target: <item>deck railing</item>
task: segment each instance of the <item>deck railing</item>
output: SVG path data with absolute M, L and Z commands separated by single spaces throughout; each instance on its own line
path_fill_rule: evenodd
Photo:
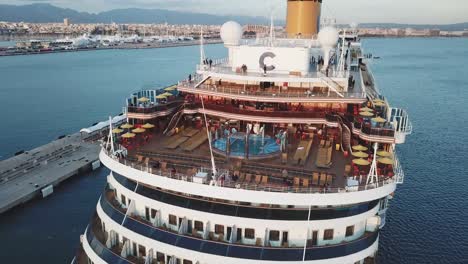
M 309 90 L 304 88 L 304 92 L 275 91 L 265 92 L 257 90 L 258 91 L 250 91 L 250 89 L 244 89 L 238 86 L 226 85 L 204 85 L 197 86 L 196 90 L 200 90 L 208 92 L 211 92 L 229 95 L 248 96 L 260 97 L 275 98 L 295 98 L 308 99 L 312 100 L 316 98 L 330 98 L 338 97 L 336 93 L 332 91 L 330 93 L 326 92 L 312 92 Z M 341 92 L 339 93 L 344 96 L 339 98 L 365 98 L 365 93 L 347 92 Z M 196 83 L 192 82 L 183 81 L 178 84 L 179 88 L 195 89 Z
M 148 114 L 160 111 L 164 111 L 175 108 L 183 104 L 184 100 L 183 98 L 177 98 L 177 99 L 170 101 L 165 104 L 152 105 L 146 106 L 128 106 L 127 108 L 127 112 L 129 113 L 133 113 Z
M 389 178 L 385 176 L 379 176 L 379 181 L 375 183 L 366 185 L 361 185 L 350 187 L 325 187 L 315 186 L 311 187 L 293 186 L 281 186 L 270 184 L 265 184 L 252 182 L 246 183 L 239 182 L 228 179 L 209 179 L 202 184 L 228 188 L 270 192 L 293 193 L 336 193 L 355 192 L 368 190 L 378 188 L 386 185 L 395 183 L 395 177 Z M 158 177 L 163 177 L 188 182 L 193 182 L 194 175 L 188 175 L 184 173 L 173 173 L 170 168 L 166 170 L 159 168 L 155 168 L 152 163 L 145 164 L 132 161 L 127 158 L 119 158 L 111 155 L 110 151 L 103 149 L 105 154 L 117 162 L 137 170 L 151 174 Z M 183 167 L 191 169 L 195 166 L 191 166 L 168 162 L 166 166 Z M 205 167 L 198 167 L 198 171 L 207 172 L 209 176 L 212 174 L 212 170 Z M 194 163 L 199 162 L 194 159 Z M 255 177 L 251 180 L 254 181 Z

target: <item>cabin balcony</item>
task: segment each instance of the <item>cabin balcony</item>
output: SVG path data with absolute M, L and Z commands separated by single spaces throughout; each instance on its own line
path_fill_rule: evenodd
M 231 234 L 231 239 L 225 239 L 215 235 L 208 227 L 201 233 L 194 229 L 190 230 L 187 224 L 188 219 L 184 219 L 176 229 L 170 228 L 163 221 L 151 222 L 140 216 L 132 214 L 123 214 L 114 208 L 109 200 L 102 198 L 98 210 L 99 217 L 95 217 L 88 229 L 87 238 L 90 240 L 97 239 L 103 247 L 103 240 L 96 237 L 105 232 L 100 224 L 101 220 L 106 223 L 106 229 L 111 229 L 117 223 L 119 230 L 118 236 L 138 241 L 147 241 L 146 238 L 151 239 L 151 244 L 141 245 L 148 252 L 152 246 L 157 246 L 159 242 L 170 247 L 179 248 L 181 256 L 175 257 L 182 257 L 187 250 L 193 250 L 201 254 L 208 254 L 214 258 L 221 258 L 228 257 L 242 259 L 249 261 L 303 261 L 304 255 L 306 261 L 344 257 L 356 253 L 375 247 L 379 236 L 378 229 L 364 232 L 363 235 L 353 240 L 330 245 L 315 245 L 311 238 L 305 247 L 294 246 L 287 243 L 277 246 L 273 246 L 265 242 L 266 238 L 260 237 L 256 239 L 255 245 L 247 245 L 234 240 L 235 236 Z M 98 248 L 97 254 L 110 249 L 104 248 Z M 130 260 L 129 263 L 139 263 Z M 133 255 L 142 256 L 138 253 Z

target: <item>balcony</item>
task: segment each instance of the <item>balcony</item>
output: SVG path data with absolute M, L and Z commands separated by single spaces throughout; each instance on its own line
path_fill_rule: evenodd
M 179 207 L 197 211 L 235 217 L 256 219 L 275 220 L 300 221 L 315 220 L 325 220 L 332 219 L 355 216 L 372 210 L 379 204 L 379 200 L 370 201 L 372 202 L 348 206 L 340 206 L 336 208 L 312 208 L 309 214 L 307 209 L 301 208 L 288 208 L 270 207 L 269 205 L 257 206 L 227 203 L 213 199 L 199 198 L 177 194 L 167 191 L 156 189 L 141 183 L 137 186 L 136 182 L 130 180 L 116 173 L 112 173 L 115 181 L 126 189 L 144 197 L 167 204 Z M 115 208 L 119 209 L 120 205 L 114 202 L 107 196 Z
M 241 105 L 237 106 L 229 104 L 218 104 L 215 102 L 204 102 L 204 106 L 206 110 L 211 110 L 213 111 L 246 116 L 246 120 L 250 116 L 264 117 L 281 118 L 323 119 L 325 119 L 327 115 L 326 112 L 318 112 L 311 110 L 303 110 L 287 109 L 281 110 L 275 107 L 265 107 L 258 109 L 254 106 Z M 185 105 L 187 109 L 197 110 L 202 109 L 202 105 L 200 101 L 195 103 Z
M 336 258 L 342 257 L 356 253 L 365 250 L 373 245 L 378 240 L 379 232 L 366 232 L 362 237 L 350 242 L 344 242 L 339 244 L 323 246 L 301 247 L 283 247 L 253 246 L 216 241 L 201 238 L 185 234 L 180 234 L 169 230 L 163 227 L 156 227 L 152 224 L 144 220 L 128 215 L 126 216 L 112 206 L 108 199 L 102 198 L 100 204 L 105 214 L 118 223 L 122 223 L 124 217 L 123 227 L 137 234 L 165 244 L 183 249 L 196 251 L 202 253 L 224 257 L 268 261 L 309 261 Z M 105 251 L 101 248 L 98 248 L 97 252 Z M 114 260 L 108 263 L 120 263 Z M 305 252 L 305 259 L 302 258 Z
M 221 96 L 226 98 L 249 101 L 274 102 L 289 102 L 293 103 L 302 102 L 330 102 L 353 103 L 363 103 L 366 99 L 365 93 L 361 92 L 357 89 L 352 92 L 341 92 L 339 96 L 336 92 L 331 91 L 327 88 L 319 88 L 319 87 L 310 89 L 306 88 L 290 88 L 286 91 L 280 91 L 277 89 L 269 88 L 262 91 L 258 86 L 247 86 L 231 84 L 215 85 L 202 84 L 195 88 L 196 84 L 197 83 L 184 81 L 178 83 L 178 91 L 196 94 L 214 96 Z
M 159 104 L 155 105 L 151 104 L 152 105 L 132 106 L 128 106 L 127 108 L 127 112 L 129 113 L 144 114 L 149 114 L 157 112 L 170 110 L 176 108 L 184 103 L 184 99 L 182 98 L 178 98 L 163 104 Z

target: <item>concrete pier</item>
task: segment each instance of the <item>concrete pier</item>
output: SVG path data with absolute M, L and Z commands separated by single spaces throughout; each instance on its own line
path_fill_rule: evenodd
M 41 190 L 51 185 L 55 187 L 60 183 L 74 175 L 91 170 L 97 166 L 100 147 L 98 142 L 87 141 L 83 140 L 79 132 L 61 139 L 56 140 L 50 143 L 6 160 L 0 161 L 0 214 L 18 205 L 28 201 L 37 196 L 42 196 Z

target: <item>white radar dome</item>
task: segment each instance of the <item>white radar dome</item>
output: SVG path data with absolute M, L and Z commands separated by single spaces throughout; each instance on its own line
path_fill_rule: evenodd
M 336 46 L 337 42 L 339 38 L 339 34 L 337 29 L 333 27 L 324 27 L 318 34 L 318 39 L 322 47 L 332 48 L 332 47 Z
M 243 34 L 243 30 L 241 25 L 238 23 L 234 21 L 228 21 L 222 25 L 220 33 L 222 39 L 225 45 L 230 46 L 234 46 L 239 44 Z

